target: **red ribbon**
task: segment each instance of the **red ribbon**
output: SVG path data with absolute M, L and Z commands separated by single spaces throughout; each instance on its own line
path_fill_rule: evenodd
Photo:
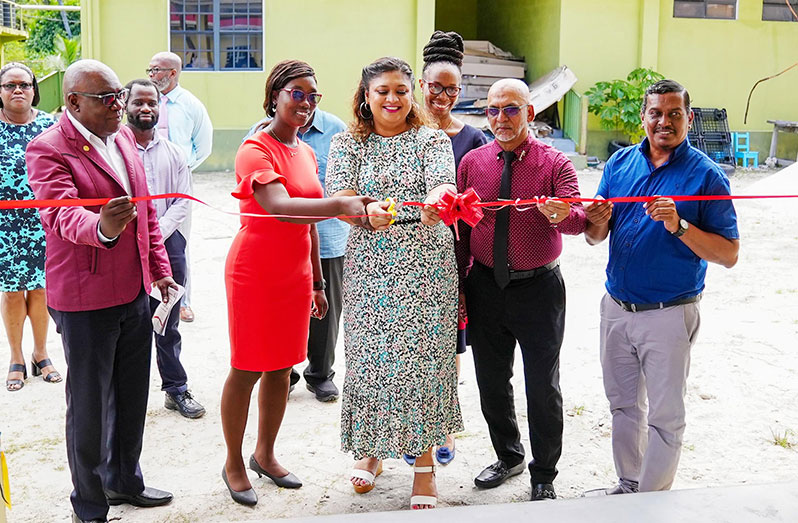
M 798 198 L 798 195 L 682 195 L 615 197 L 606 199 L 586 198 L 561 198 L 546 196 L 524 199 L 482 202 L 474 190 L 470 188 L 463 193 L 457 194 L 452 190 L 448 190 L 442 194 L 438 203 L 434 204 L 439 210 L 442 220 L 447 226 L 454 224 L 457 235 L 457 223 L 460 219 L 473 227 L 483 218 L 482 208 L 491 208 L 516 207 L 532 205 L 552 199 L 568 203 L 592 203 L 601 202 L 624 203 L 642 203 L 649 202 L 661 197 L 669 198 L 675 201 L 710 201 L 789 198 Z M 89 199 L 33 200 L 0 200 L 0 210 L 7 209 L 89 206 L 103 206 L 113 198 L 94 198 Z M 193 196 L 181 193 L 169 193 L 165 194 L 141 196 L 130 198 L 133 202 L 172 198 L 181 198 L 188 199 L 230 215 L 266 218 L 319 219 L 319 216 L 286 215 L 232 212 L 217 208 Z M 422 207 L 428 205 L 422 202 L 410 201 L 402 205 Z M 367 217 L 371 215 L 356 215 L 342 217 L 346 218 L 356 218 Z
M 454 225 L 455 235 L 459 241 L 458 221 L 461 220 L 473 227 L 483 218 L 483 212 L 477 205 L 480 201 L 479 196 L 473 188 L 469 188 L 463 193 L 456 193 L 450 189 L 443 193 L 439 199 L 437 205 L 441 219 L 446 226 Z

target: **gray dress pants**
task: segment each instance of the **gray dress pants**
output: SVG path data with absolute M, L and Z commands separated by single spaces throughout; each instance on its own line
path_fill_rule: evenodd
M 685 409 L 684 400 L 690 361 L 690 350 L 696 338 L 700 323 L 698 302 L 649 311 L 626 312 L 608 294 L 601 300 L 600 352 L 605 392 L 610 404 L 612 416 L 612 445 L 616 471 L 622 487 L 638 487 L 640 491 L 668 490 L 672 485 L 680 456 L 685 425 Z

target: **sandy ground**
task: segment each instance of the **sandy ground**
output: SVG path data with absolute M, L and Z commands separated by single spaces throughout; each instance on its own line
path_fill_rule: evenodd
M 794 275 L 798 251 L 795 203 L 738 202 L 742 248 L 739 263 L 730 271 L 715 265 L 709 270 L 699 339 L 692 353 L 692 368 L 687 396 L 688 418 L 684 449 L 674 489 L 792 481 L 798 476 L 798 361 L 795 354 L 798 335 L 798 281 Z M 305 482 L 298 492 L 276 488 L 269 480 L 249 474 L 261 501 L 253 510 L 232 502 L 219 475 L 225 455 L 219 416 L 220 391 L 228 368 L 227 321 L 222 266 L 237 225 L 237 218 L 196 206 L 191 244 L 196 322 L 180 327 L 184 337 L 183 359 L 194 395 L 207 407 L 208 415 L 192 422 L 164 409 L 159 377 L 153 360 L 148 416 L 141 465 L 148 485 L 173 491 L 176 499 L 169 506 L 144 510 L 128 506 L 112 507 L 109 516 L 123 521 L 208 521 L 257 520 L 326 514 L 407 509 L 413 472 L 402 460 L 389 461 L 374 490 L 366 495 L 355 495 L 347 479 L 352 459 L 339 450 L 340 403 L 321 404 L 300 384 L 291 396 L 278 444 L 281 461 Z M 562 257 L 562 269 L 568 291 L 568 314 L 561 363 L 565 416 L 564 448 L 556 488 L 562 498 L 578 497 L 585 489 L 608 486 L 615 481 L 610 445 L 610 418 L 602 387 L 598 353 L 598 304 L 602 293 L 608 246 L 589 247 L 582 237 L 568 237 Z M 21 392 L 0 391 L 0 429 L 10 468 L 14 508 L 8 514 L 9 521 L 67 521 L 70 515 L 70 477 L 65 454 L 63 384 L 53 385 L 31 378 Z M 529 476 L 525 473 L 490 491 L 476 490 L 472 477 L 495 459 L 479 407 L 470 352 L 463 359 L 461 401 L 467 430 L 458 437 L 456 459 L 438 472 L 439 504 L 450 506 L 526 501 L 530 493 Z M 196 195 L 217 206 L 234 210 L 232 173 L 197 174 Z M 525 399 L 519 357 L 514 380 L 519 421 L 526 435 Z M 764 171 L 739 171 L 731 180 L 735 191 L 744 190 L 764 175 Z M 60 341 L 51 325 L 48 349 L 58 369 L 66 371 Z M 579 174 L 583 194 L 594 193 L 601 172 L 590 169 Z M 254 449 L 257 412 L 252 409 L 244 449 L 245 456 Z M 8 349 L 5 336 L 0 336 L 0 361 L 7 361 Z M 339 343 L 336 370 L 343 375 L 343 346 Z M 798 193 L 798 172 L 794 172 L 791 192 Z M 32 351 L 30 332 L 26 331 L 25 353 Z

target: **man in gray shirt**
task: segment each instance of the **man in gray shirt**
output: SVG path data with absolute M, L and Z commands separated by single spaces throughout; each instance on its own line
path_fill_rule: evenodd
M 145 79 L 130 81 L 126 87 L 130 93 L 126 106 L 128 128 L 134 133 L 137 149 L 145 168 L 148 189 L 151 194 L 182 193 L 188 195 L 191 191 L 191 175 L 182 151 L 177 145 L 159 136 L 156 131 L 159 115 L 159 104 L 160 94 L 154 83 Z M 155 336 L 157 362 L 162 381 L 162 389 L 166 393 L 165 408 L 177 411 L 186 418 L 198 418 L 204 415 L 206 409 L 192 397 L 187 385 L 187 375 L 180 359 L 182 342 L 179 330 L 179 307 L 175 306 L 169 314 L 164 334 Z M 186 221 L 190 211 L 190 201 L 182 198 L 153 200 L 175 281 L 181 285 L 185 285 L 186 275 Z M 151 298 L 152 310 L 158 307 L 158 301 Z

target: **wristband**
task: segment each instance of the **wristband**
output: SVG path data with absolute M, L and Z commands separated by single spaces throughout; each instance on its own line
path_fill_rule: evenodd
M 315 291 L 321 290 L 325 290 L 327 286 L 326 284 L 326 280 L 322 279 L 321 281 L 315 281 L 314 280 L 312 289 Z

